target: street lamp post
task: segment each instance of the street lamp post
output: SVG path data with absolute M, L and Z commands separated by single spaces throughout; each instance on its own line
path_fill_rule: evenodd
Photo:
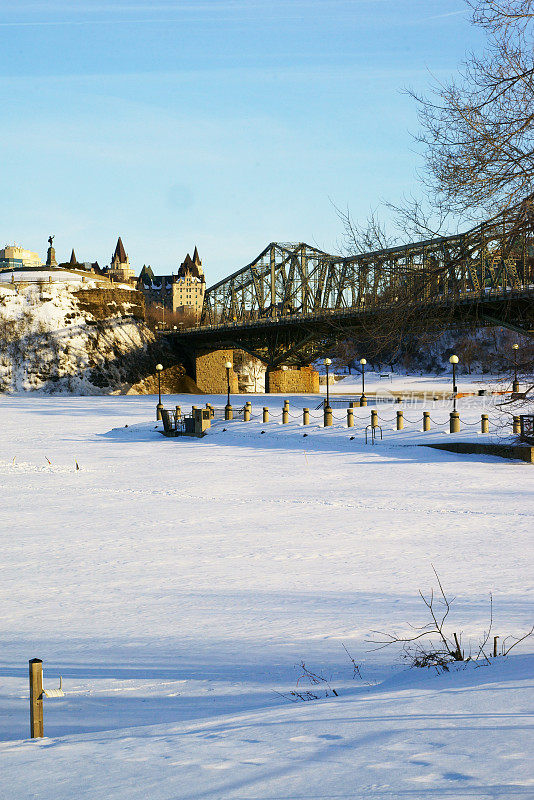
M 514 352 L 514 379 L 512 388 L 512 392 L 515 394 L 519 392 L 519 384 L 517 374 L 517 366 L 518 368 L 517 358 L 519 346 L 516 342 L 512 347 Z
M 226 408 L 230 410 L 230 371 L 232 367 L 232 363 L 228 361 L 225 365 L 226 369 L 227 383 L 227 404 Z
M 360 400 L 360 406 L 367 406 L 367 399 L 365 395 L 365 366 L 367 362 L 365 358 L 361 358 L 360 360 L 362 379 L 362 394 Z
M 160 305 L 157 305 L 156 308 L 158 308 L 162 310 L 162 328 L 166 327 L 165 326 L 165 308 L 164 301 L 161 302 L 164 304 Z
M 456 366 L 459 361 L 458 357 L 452 354 L 448 361 L 452 364 L 453 372 L 453 412 L 456 412 L 457 389 L 456 380 Z
M 324 407 L 324 427 L 331 426 L 333 421 L 332 414 L 332 410 L 330 406 L 329 397 L 329 368 L 332 362 L 330 358 L 325 358 L 324 363 L 326 370 L 326 404 Z
M 327 358 L 324 360 L 324 364 L 326 369 L 326 406 L 328 407 L 330 406 L 329 399 L 329 368 L 331 364 L 331 359 Z
M 158 378 L 158 403 L 156 409 L 156 421 L 160 420 L 162 417 L 161 410 L 162 412 L 163 408 L 161 397 L 161 371 L 163 370 L 163 366 L 160 362 L 156 365 L 156 369 Z

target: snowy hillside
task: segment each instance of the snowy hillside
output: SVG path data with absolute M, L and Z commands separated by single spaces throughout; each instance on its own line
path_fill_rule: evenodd
M 153 341 L 153 335 L 140 320 L 128 315 L 134 311 L 135 302 L 128 303 L 128 294 L 135 295 L 126 288 L 107 291 L 108 295 L 126 298 L 119 302 L 107 299 L 105 308 L 98 309 L 94 301 L 94 295 L 105 294 L 106 290 L 99 290 L 96 283 L 89 282 L 82 288 L 79 283 L 34 284 L 20 287 L 0 285 L 0 392 L 12 392 L 38 390 L 52 393 L 69 392 L 80 394 L 102 394 L 123 388 L 125 382 L 138 380 L 140 376 L 136 363 Z

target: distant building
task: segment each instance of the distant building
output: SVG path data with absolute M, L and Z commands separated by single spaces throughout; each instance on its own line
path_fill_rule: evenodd
M 115 251 L 112 257 L 110 266 L 105 270 L 105 274 L 114 281 L 129 282 L 135 280 L 135 275 L 134 271 L 131 267 L 120 236 L 119 236 L 115 250 Z
M 68 268 L 72 269 L 89 271 L 93 272 L 97 274 L 102 274 L 98 262 L 79 262 L 76 257 L 74 249 L 72 249 L 70 260 L 67 262 L 63 262 L 58 265 L 61 268 Z
M 23 267 L 28 267 L 33 268 L 42 266 L 42 262 L 37 253 L 25 249 L 19 245 L 14 244 L 12 245 L 6 245 L 0 252 L 0 269 L 11 269 Z
M 196 246 L 192 259 L 188 252 L 175 275 L 155 276 L 151 267 L 144 266 L 140 274 L 137 284 L 137 288 L 144 293 L 146 306 L 163 306 L 166 311 L 188 313 L 199 320 L 201 314 L 206 283 L 201 261 Z

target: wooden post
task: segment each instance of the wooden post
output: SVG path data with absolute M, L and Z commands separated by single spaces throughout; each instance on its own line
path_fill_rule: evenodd
M 397 410 L 396 415 L 396 429 L 399 430 L 403 430 L 404 424 L 403 415 L 403 411 L 401 410 Z
M 263 407 L 263 422 L 265 423 L 269 422 L 269 408 L 267 407 Z
M 42 660 L 36 658 L 29 660 L 29 676 L 30 698 L 30 734 L 31 738 L 42 738 L 44 735 L 43 710 L 43 685 Z
M 489 433 L 489 421 L 488 414 L 482 414 L 481 417 L 481 433 Z
M 176 405 L 175 408 L 175 416 L 176 420 L 182 419 L 181 418 L 181 407 L 178 405 Z
M 423 412 L 423 431 L 430 431 L 431 422 L 430 417 L 430 412 Z
M 309 408 L 303 408 L 303 425 L 308 425 L 310 417 L 309 416 Z
M 347 427 L 353 427 L 354 425 L 354 411 L 352 406 L 347 409 Z

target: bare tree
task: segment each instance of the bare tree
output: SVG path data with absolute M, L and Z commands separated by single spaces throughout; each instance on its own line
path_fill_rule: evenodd
M 409 92 L 418 102 L 422 130 L 416 138 L 424 147 L 426 163 L 426 184 L 434 207 L 445 213 L 453 212 L 479 214 L 494 213 L 515 204 L 534 192 L 534 55 L 533 48 L 534 0 L 466 0 L 472 11 L 472 23 L 484 29 L 487 37 L 486 49 L 479 55 L 472 53 L 468 56 L 456 79 L 446 84 L 436 82 L 429 97 Z
M 435 295 L 437 282 L 444 271 L 443 265 L 438 263 L 433 267 L 429 260 L 424 271 L 416 264 L 407 263 L 401 266 L 393 259 L 388 258 L 388 251 L 401 243 L 397 236 L 389 233 L 374 210 L 370 213 L 365 223 L 360 224 L 353 218 L 349 209 L 342 209 L 334 205 L 343 230 L 341 246 L 347 256 L 361 256 L 377 254 L 372 260 L 362 258 L 359 267 L 359 284 L 372 292 L 379 291 L 382 307 L 377 314 L 363 318 L 347 338 L 347 327 L 340 326 L 340 340 L 344 332 L 344 339 L 350 341 L 355 355 L 364 355 L 369 360 L 378 363 L 392 363 L 403 354 L 429 345 L 438 338 L 441 332 L 450 322 L 453 316 L 452 307 L 444 301 L 441 306 L 423 307 L 417 297 Z M 399 230 L 408 231 L 411 226 L 406 217 L 405 224 L 398 224 Z M 419 215 L 422 221 L 422 207 L 417 206 L 414 210 L 415 218 Z M 401 220 L 402 214 L 401 209 L 396 209 Z M 344 357 L 344 346 L 338 356 Z M 332 320 L 332 327 L 336 328 L 336 322 Z
M 433 667 L 439 672 L 448 670 L 452 662 L 483 661 L 490 663 L 489 656 L 506 656 L 517 645 L 534 634 L 534 625 L 525 633 L 519 636 L 508 635 L 503 638 L 500 651 L 497 647 L 498 636 L 493 638 L 494 642 L 493 652 L 488 655 L 486 649 L 493 630 L 493 599 L 491 593 L 489 603 L 489 624 L 477 643 L 469 643 L 467 648 L 463 646 L 461 634 L 448 629 L 448 619 L 455 598 L 448 598 L 436 569 L 432 567 L 438 586 L 438 591 L 431 590 L 427 596 L 419 589 L 419 594 L 430 615 L 430 622 L 417 627 L 410 625 L 411 632 L 404 636 L 393 633 L 378 631 L 372 631 L 375 638 L 371 640 L 377 650 L 397 644 L 402 645 L 402 656 L 413 667 Z

